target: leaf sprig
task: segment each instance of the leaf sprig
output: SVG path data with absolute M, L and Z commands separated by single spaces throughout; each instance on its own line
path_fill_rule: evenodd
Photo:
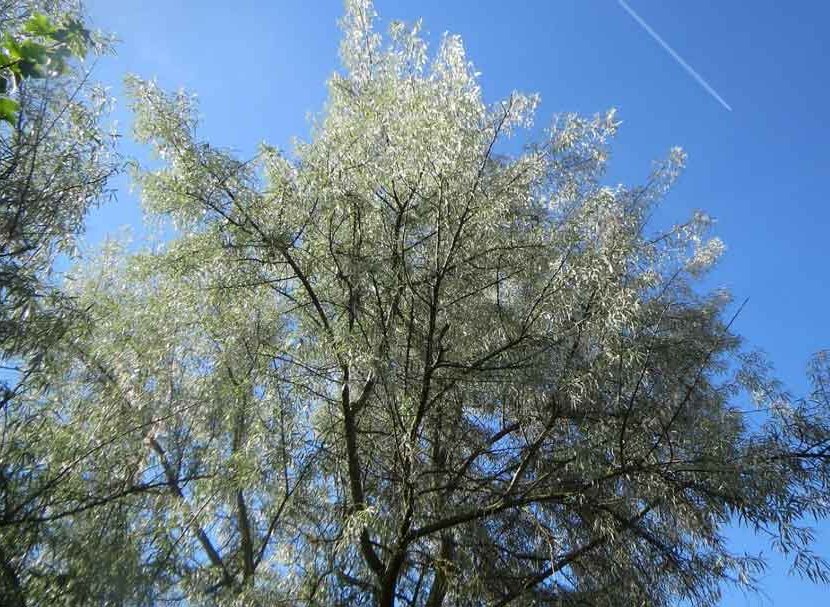
M 71 57 L 84 58 L 92 42 L 92 34 L 80 21 L 72 17 L 66 17 L 55 23 L 48 15 L 37 13 L 29 18 L 17 32 L 1 32 L 0 37 L 0 120 L 13 125 L 16 121 L 20 107 L 18 102 L 14 97 L 22 82 L 28 79 L 39 79 L 64 74 L 67 69 L 67 62 Z

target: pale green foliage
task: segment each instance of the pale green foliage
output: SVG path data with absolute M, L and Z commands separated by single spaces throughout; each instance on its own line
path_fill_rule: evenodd
M 287 605 L 622 605 L 713 604 L 724 579 L 751 584 L 762 561 L 728 552 L 720 533 L 732 516 L 770 534 L 806 575 L 823 580 L 827 569 L 809 550 L 809 534 L 798 527 L 801 514 L 827 515 L 828 399 L 798 402 L 780 393 L 757 355 L 743 352 L 727 321 L 728 293 L 698 294 L 693 281 L 715 262 L 724 245 L 706 236 L 712 220 L 701 212 L 665 232 L 653 233 L 647 219 L 682 169 L 684 154 L 674 149 L 642 188 L 610 187 L 601 181 L 616 123 L 614 114 L 559 117 L 545 139 L 513 157 L 498 155 L 505 139 L 531 124 L 539 98 L 519 93 L 487 105 L 459 38 L 446 35 L 432 57 L 415 27 L 395 22 L 386 41 L 372 29 L 373 7 L 367 0 L 349 0 L 341 52 L 346 71 L 331 78 L 328 102 L 310 138 L 291 157 L 266 147 L 249 163 L 198 140 L 194 98 L 132 77 L 136 135 L 164 160 L 162 169 L 135 171 L 147 210 L 175 223 L 177 234 L 162 251 L 131 256 L 112 250 L 74 277 L 71 291 L 90 316 L 49 356 L 41 392 L 31 394 L 25 406 L 43 422 L 22 439 L 43 455 L 43 480 L 65 469 L 65 483 L 37 511 L 52 535 L 24 583 L 36 588 L 50 567 L 80 581 L 63 598 L 145 604 L 167 600 L 186 604 Z M 762 426 L 746 423 L 739 406 L 748 390 L 767 408 Z M 107 567 L 101 569 L 83 534 L 97 523 Z
M 51 443 L 38 433 L 43 418 L 39 407 L 32 409 L 28 402 L 47 380 L 41 365 L 52 347 L 81 313 L 61 292 L 52 267 L 60 255 L 71 256 L 86 212 L 103 197 L 108 177 L 114 170 L 111 141 L 99 123 L 106 108 L 106 98 L 86 80 L 88 75 L 69 55 L 103 50 L 104 40 L 93 39 L 81 26 L 77 1 L 1 0 L 0 5 L 0 30 L 4 45 L 0 75 L 0 101 L 12 101 L 13 112 L 4 112 L 0 124 L 0 365 L 0 526 L 0 604 L 20 606 L 28 593 L 20 577 L 43 547 L 66 533 L 60 526 L 42 529 L 34 519 L 42 515 L 37 504 L 51 493 L 53 486 L 41 483 L 44 474 L 58 470 L 78 438 L 61 425 Z M 33 588 L 43 581 L 29 578 Z
M 58 331 L 63 313 L 50 280 L 52 265 L 58 255 L 72 252 L 76 236 L 82 231 L 84 214 L 102 197 L 107 179 L 113 170 L 110 141 L 99 122 L 108 102 L 101 91 L 87 83 L 87 75 L 81 67 L 69 61 L 69 47 L 75 48 L 74 43 L 53 41 L 45 52 L 47 67 L 59 61 L 60 69 L 29 74 L 31 59 L 9 59 L 10 67 L 6 71 L 16 71 L 13 98 L 20 108 L 11 124 L 0 124 L 0 178 L 3 182 L 0 197 L 0 343 L 3 360 L 21 355 L 32 356 Z M 68 1 L 0 2 L 0 33 L 17 46 L 35 45 L 45 35 L 27 33 L 25 39 L 16 37 L 19 32 L 44 31 L 65 38 L 70 35 L 56 27 L 59 22 L 71 23 L 73 28 L 79 29 L 77 2 Z M 103 51 L 104 40 L 90 38 L 86 50 Z

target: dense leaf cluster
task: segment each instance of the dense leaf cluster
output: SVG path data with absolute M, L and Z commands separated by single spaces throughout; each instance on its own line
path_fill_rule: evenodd
M 35 13 L 27 17 L 17 31 L 4 27 L 0 41 L 0 120 L 12 124 L 16 121 L 20 105 L 13 95 L 25 79 L 43 78 L 65 74 L 68 69 L 67 62 L 72 56 L 83 58 L 92 42 L 92 35 L 83 25 L 81 21 L 71 16 L 62 16 L 58 25 L 47 14 Z M 3 22 L 8 23 L 14 19 L 9 15 L 4 15 Z

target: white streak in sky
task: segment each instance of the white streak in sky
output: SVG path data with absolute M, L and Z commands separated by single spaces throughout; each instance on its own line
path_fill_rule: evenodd
M 686 71 L 690 75 L 711 95 L 725 108 L 729 111 L 733 111 L 731 107 L 698 73 L 637 14 L 624 0 L 617 0 L 620 5 L 650 36 L 662 46 L 664 50 L 670 54 Z

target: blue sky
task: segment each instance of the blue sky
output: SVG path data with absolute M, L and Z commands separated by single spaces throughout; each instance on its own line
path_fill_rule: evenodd
M 693 209 L 704 209 L 718 220 L 716 231 L 729 247 L 710 283 L 731 288 L 737 299 L 751 299 L 735 325 L 751 344 L 769 352 L 780 377 L 798 393 L 805 388 L 803 368 L 810 353 L 830 346 L 830 326 L 825 315 L 830 294 L 830 215 L 826 179 L 830 165 L 830 80 L 826 77 L 830 46 L 826 33 L 830 4 L 822 0 L 789 3 L 778 0 L 628 0 L 628 4 L 733 108 L 728 111 L 694 79 L 614 0 L 375 0 L 381 18 L 424 19 L 425 30 L 433 41 L 446 31 L 462 34 L 469 56 L 480 72 L 486 99 L 494 101 L 515 89 L 542 94 L 538 123 L 543 126 L 557 112 L 598 112 L 615 106 L 624 124 L 614 146 L 609 180 L 630 183 L 645 180 L 653 160 L 663 157 L 671 146 L 680 145 L 689 153 L 688 169 L 664 204 L 661 221 L 683 220 Z M 101 59 L 95 73 L 120 99 L 125 72 L 156 78 L 163 87 L 188 89 L 199 95 L 205 139 L 249 155 L 262 140 L 288 150 L 293 136 L 306 137 L 309 131 L 308 115 L 319 111 L 325 98 L 325 81 L 337 65 L 339 0 L 86 0 L 94 25 L 120 36 L 116 56 Z M 765 597 L 727 591 L 723 606 L 818 604 L 828 590 L 786 575 L 787 563 L 775 559 L 765 581 Z M 118 199 L 91 215 L 87 239 L 92 244 L 121 226 L 141 223 L 138 205 L 124 178 L 117 182 Z M 767 546 L 739 530 L 730 533 L 736 549 L 762 550 Z M 819 551 L 830 557 L 830 525 L 824 525 Z M 119 99 L 116 116 L 124 129 L 130 125 L 124 101 Z M 141 152 L 125 140 L 124 153 L 137 155 Z

